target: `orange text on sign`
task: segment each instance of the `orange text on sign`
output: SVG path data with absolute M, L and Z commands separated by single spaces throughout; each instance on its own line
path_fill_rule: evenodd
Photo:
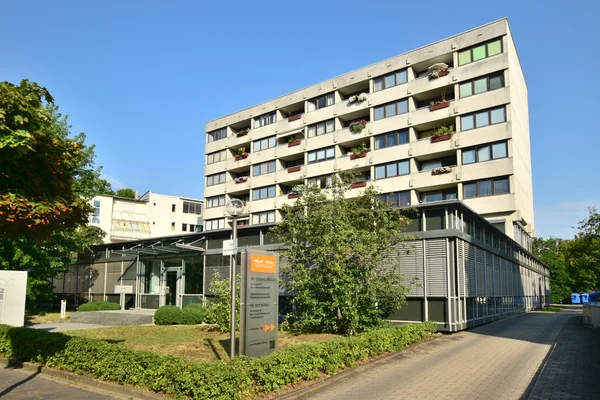
M 265 255 L 259 254 L 250 254 L 250 272 L 267 273 L 271 273 L 276 274 L 276 256 Z

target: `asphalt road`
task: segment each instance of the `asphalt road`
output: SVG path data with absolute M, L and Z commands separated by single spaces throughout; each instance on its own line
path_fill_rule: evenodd
M 559 313 L 529 313 L 499 321 L 419 345 L 394 355 L 344 373 L 339 376 L 285 398 L 341 400 L 360 399 L 487 399 L 600 399 L 600 333 L 581 327 L 581 307 L 576 310 L 563 311 Z

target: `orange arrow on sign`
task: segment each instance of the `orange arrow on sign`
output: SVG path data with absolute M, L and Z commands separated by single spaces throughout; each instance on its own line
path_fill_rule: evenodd
M 270 330 L 274 330 L 275 328 L 275 327 L 272 323 L 270 326 Z
M 274 324 L 268 325 L 267 324 L 263 326 L 263 328 L 265 332 L 274 330 L 276 328 Z

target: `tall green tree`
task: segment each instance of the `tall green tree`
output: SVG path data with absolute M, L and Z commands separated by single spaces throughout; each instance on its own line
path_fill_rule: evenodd
M 352 335 L 381 324 L 394 308 L 398 308 L 404 303 L 407 290 L 397 264 L 386 262 L 383 255 L 406 237 L 404 233 L 408 221 L 400 210 L 391 207 L 380 201 L 376 190 L 370 187 L 360 192 L 356 198 L 347 199 L 352 177 L 344 176 L 340 177 L 334 176 L 330 187 L 321 190 L 317 185 L 297 189 L 302 193 L 293 205 L 284 205 L 282 209 L 284 216 L 281 223 L 271 229 L 283 246 L 281 252 L 282 260 L 283 286 L 293 295 L 297 313 L 296 326 L 302 329 L 331 332 Z
M 65 270 L 75 259 L 77 253 L 89 250 L 91 245 L 101 243 L 104 234 L 100 229 L 86 226 L 92 209 L 88 202 L 95 194 L 112 194 L 110 184 L 100 176 L 101 169 L 94 167 L 94 146 L 85 146 L 85 134 L 72 135 L 66 117 L 62 116 L 48 91 L 36 83 L 23 80 L 18 86 L 8 82 L 0 82 L 0 269 L 28 270 L 28 300 L 34 301 L 49 295 L 51 291 L 49 280 Z
M 579 232 L 576 235 L 568 244 L 565 248 L 565 256 L 567 260 L 570 273 L 573 279 L 573 290 L 576 292 L 587 292 L 600 289 L 600 215 L 596 208 L 588 208 L 588 217 L 578 223 L 578 228 Z
M 545 263 L 549 266 L 550 273 L 551 299 L 553 303 L 558 303 L 567 298 L 573 291 L 573 281 L 566 257 L 565 252 L 566 247 L 569 241 L 562 239 L 551 237 L 547 239 L 539 238 L 535 238 L 533 242 L 533 253 Z
M 123 189 L 118 189 L 116 192 L 116 196 L 135 199 L 136 198 L 136 194 L 134 190 L 130 188 L 121 188 Z

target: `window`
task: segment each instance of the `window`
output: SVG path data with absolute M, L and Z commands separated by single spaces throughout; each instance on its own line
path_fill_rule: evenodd
M 405 99 L 400 101 L 390 103 L 375 107 L 375 120 L 391 117 L 397 115 L 403 114 L 408 112 L 408 101 Z
M 304 159 L 302 158 L 300 159 L 293 160 L 287 161 L 285 163 L 285 169 L 297 166 L 303 166 L 304 164 Z
M 187 225 L 186 223 L 182 223 L 182 231 L 186 232 L 187 230 Z
M 264 150 L 278 146 L 277 145 L 277 140 L 276 136 L 273 136 L 259 140 L 253 142 L 253 151 L 255 152 Z
M 496 124 L 506 122 L 505 108 L 503 105 L 502 107 L 491 109 L 470 114 L 461 116 L 461 130 L 464 131 L 478 128 L 490 125 L 491 124 Z
M 252 194 L 252 199 L 254 200 L 258 200 L 275 197 L 276 188 L 275 184 L 271 186 L 263 187 L 261 188 L 253 189 Z
M 410 167 L 409 160 L 405 160 L 397 162 L 379 165 L 375 167 L 375 179 L 380 179 L 409 174 L 410 172 Z
M 207 176 L 207 186 L 211 186 L 225 183 L 226 177 L 226 173 L 221 173 Z
M 507 176 L 502 178 L 498 178 L 482 180 L 463 184 L 463 198 L 467 198 L 480 197 L 503 194 L 509 193 L 509 181 Z
M 504 87 L 504 72 L 494 74 L 490 75 L 466 82 L 460 84 L 459 87 L 460 97 L 463 98 L 482 93 Z
M 211 230 L 224 229 L 225 227 L 225 218 L 220 218 L 222 219 L 205 220 L 204 223 L 205 230 Z
M 379 198 L 381 201 L 387 203 L 392 206 L 397 207 L 407 206 L 411 204 L 410 197 L 410 191 L 401 191 L 403 192 L 398 192 L 383 194 L 380 195 Z
M 100 223 L 100 219 L 97 217 L 92 217 L 92 223 L 94 224 L 98 224 Z
M 257 128 L 272 124 L 276 122 L 276 113 L 274 110 L 273 112 L 262 115 L 254 119 L 254 127 Z
M 374 79 L 374 90 L 375 92 L 405 83 L 407 82 L 407 70 L 402 70 L 383 76 Z
M 93 203 L 93 209 L 94 207 L 93 214 L 91 214 L 95 217 L 99 217 L 100 215 L 100 210 L 101 202 L 98 200 L 94 200 Z
M 375 137 L 375 148 L 376 150 L 399 145 L 404 144 L 409 142 L 409 134 L 408 130 L 400 130 L 402 131 L 389 132 Z
M 201 210 L 202 205 L 203 204 L 199 203 L 184 201 L 183 204 L 183 213 L 197 214 L 200 215 L 202 214 L 202 208 Z
M 188 227 L 189 232 L 201 232 L 202 230 L 201 225 L 189 224 Z
M 317 124 L 312 125 L 308 127 L 308 137 L 312 137 L 321 135 L 329 133 L 335 131 L 335 119 L 331 119 Z
M 260 224 L 275 223 L 275 211 L 265 211 L 267 212 L 262 212 L 255 214 L 253 214 L 252 219 L 252 224 L 255 225 Z
M 465 50 L 463 50 L 458 53 L 459 65 L 463 65 L 502 53 L 502 39 L 500 38 L 493 41 L 475 46 Z
M 175 229 L 175 222 L 171 222 L 171 230 L 174 231 Z
M 212 132 L 207 133 L 208 144 L 209 143 L 220 140 L 226 138 L 227 134 L 227 128 L 223 128 Z
M 217 162 L 224 161 L 226 157 L 226 150 L 222 150 L 217 152 L 211 153 L 207 155 L 207 164 L 212 164 Z
M 326 175 L 310 178 L 307 179 L 307 185 L 310 186 L 314 185 L 319 187 L 322 188 L 330 187 L 333 179 L 331 173 L 330 175 Z
M 507 158 L 507 141 L 502 142 L 480 146 L 463 150 L 462 154 L 463 160 L 463 165 L 474 163 L 487 161 L 496 159 Z
M 276 161 L 270 161 L 268 162 L 261 163 L 253 166 L 253 176 L 259 176 L 261 175 L 275 172 L 276 165 Z
M 457 189 L 447 189 L 449 190 L 437 191 L 427 192 L 421 193 L 421 202 L 426 203 L 438 201 L 449 200 L 454 200 L 458 198 Z
M 333 105 L 335 102 L 335 97 L 333 92 L 328 94 L 327 94 L 308 101 L 308 112 L 313 111 L 326 107 Z
M 210 197 L 206 198 L 206 208 L 213 208 L 223 206 L 225 205 L 225 195 L 222 195 L 218 196 Z
M 325 161 L 330 160 L 335 158 L 335 147 L 330 147 L 326 148 L 313 151 L 308 153 L 308 163 L 311 164 Z
M 172 204 L 172 212 L 175 212 L 176 210 L 176 204 Z

